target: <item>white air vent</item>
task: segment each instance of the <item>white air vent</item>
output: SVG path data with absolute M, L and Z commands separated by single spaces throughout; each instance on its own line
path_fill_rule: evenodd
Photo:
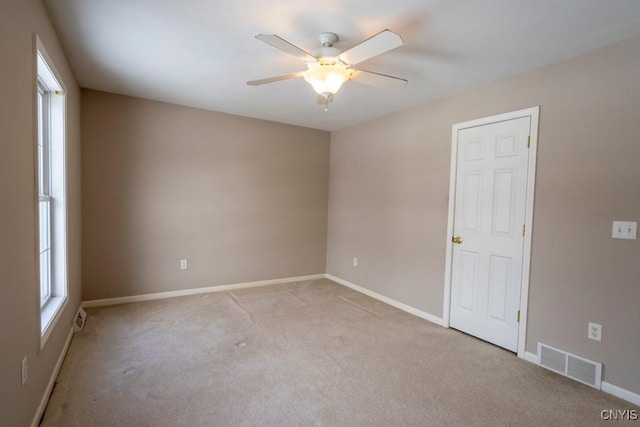
M 538 364 L 548 369 L 587 385 L 601 390 L 601 382 L 602 364 L 574 355 L 539 342 L 538 345 Z
M 87 314 L 83 309 L 82 307 L 79 307 L 74 318 L 73 325 L 74 332 L 81 332 L 84 327 L 86 320 Z

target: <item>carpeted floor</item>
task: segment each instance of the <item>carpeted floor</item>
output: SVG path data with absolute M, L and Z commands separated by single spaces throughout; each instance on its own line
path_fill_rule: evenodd
M 463 426 L 582 426 L 602 424 L 600 412 L 609 409 L 640 409 L 628 403 L 555 374 L 520 359 L 506 351 L 456 331 L 444 329 L 325 279 L 91 309 L 85 329 L 74 337 L 43 419 L 42 426 Z

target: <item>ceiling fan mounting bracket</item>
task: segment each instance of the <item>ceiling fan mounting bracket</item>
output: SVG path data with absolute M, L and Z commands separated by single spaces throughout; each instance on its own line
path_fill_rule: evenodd
M 339 40 L 338 36 L 334 33 L 329 32 L 325 32 L 325 33 L 320 34 L 319 39 L 323 47 L 332 47 L 334 43 L 335 43 Z

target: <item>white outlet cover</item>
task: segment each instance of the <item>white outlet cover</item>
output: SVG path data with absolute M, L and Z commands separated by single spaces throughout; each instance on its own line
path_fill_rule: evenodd
M 612 238 L 617 239 L 637 240 L 637 222 L 633 221 L 620 221 L 614 220 L 612 228 Z
M 180 262 L 180 268 L 181 270 L 185 270 L 188 269 L 188 263 L 187 259 L 181 259 Z
M 588 325 L 588 338 L 597 341 L 601 341 L 602 339 L 602 325 L 591 322 L 589 322 Z

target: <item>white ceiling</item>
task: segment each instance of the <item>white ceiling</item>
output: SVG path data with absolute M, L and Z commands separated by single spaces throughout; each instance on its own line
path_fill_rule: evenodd
M 640 35 L 640 0 L 336 0 L 311 1 L 293 0 L 44 0 L 79 82 L 82 87 L 326 130 L 335 130 L 413 106 L 487 82 L 500 79 L 624 39 Z M 307 69 L 304 63 L 254 38 L 257 33 L 275 34 L 308 51 L 319 47 L 318 34 L 329 31 L 336 33 L 341 40 L 334 47 L 345 50 L 386 28 L 398 32 L 404 38 L 404 46 L 359 64 L 364 69 L 401 77 L 409 81 L 407 89 L 388 91 L 351 82 L 345 84 L 326 113 L 316 103 L 316 94 L 303 79 L 290 80 L 257 87 L 246 86 L 246 81 Z

